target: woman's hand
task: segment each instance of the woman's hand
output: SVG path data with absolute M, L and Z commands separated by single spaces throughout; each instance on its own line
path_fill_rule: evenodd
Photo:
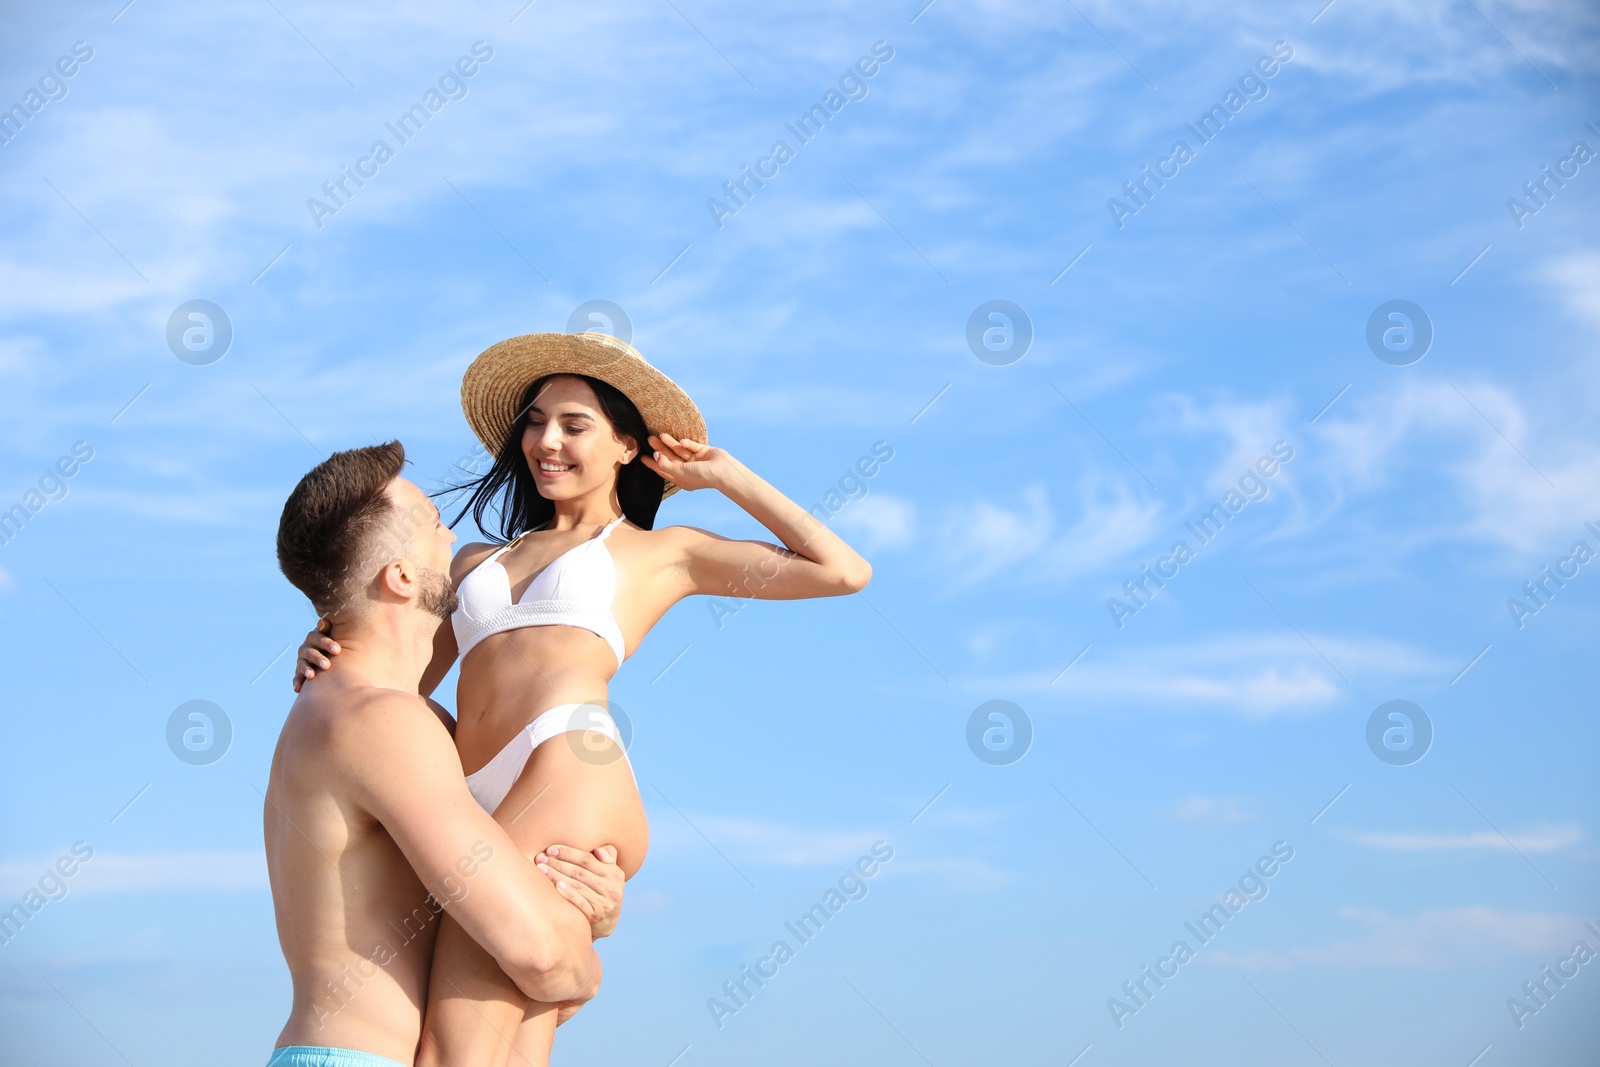
M 326 618 L 320 618 L 316 629 L 308 633 L 305 641 L 299 649 L 293 686 L 295 692 L 299 693 L 304 682 L 315 677 L 318 669 L 325 671 L 331 668 L 330 656 L 337 656 L 342 651 L 337 641 L 327 635 L 332 626 Z
M 536 867 L 550 878 L 561 895 L 579 909 L 589 921 L 594 939 L 609 936 L 614 929 L 620 914 L 625 876 L 616 862 L 617 852 L 615 846 L 603 845 L 591 852 L 569 846 L 553 845 L 535 857 Z
M 651 450 L 640 455 L 645 465 L 681 489 L 691 491 L 706 487 L 722 489 L 733 475 L 736 462 L 730 454 L 724 450 L 687 439 L 677 439 L 668 433 L 648 435 Z
M 536 866 L 551 879 L 560 894 L 580 910 L 589 921 L 594 940 L 607 936 L 614 930 L 620 911 L 625 877 L 616 862 L 617 850 L 613 846 L 603 845 L 591 852 L 569 846 L 554 845 L 535 857 Z M 565 1024 L 583 1005 L 582 1001 L 563 1002 L 558 1008 L 557 1025 Z

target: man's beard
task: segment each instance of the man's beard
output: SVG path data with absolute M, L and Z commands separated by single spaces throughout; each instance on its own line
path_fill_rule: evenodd
M 419 608 L 440 619 L 448 619 L 459 605 L 459 598 L 450 581 L 449 575 L 445 572 L 424 568 L 422 572 L 422 589 L 419 601 Z

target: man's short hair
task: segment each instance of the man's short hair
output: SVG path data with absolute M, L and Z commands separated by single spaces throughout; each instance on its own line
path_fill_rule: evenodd
M 288 498 L 281 515 L 276 544 L 280 569 L 292 584 L 309 598 L 320 617 L 343 610 L 380 560 L 368 557 L 383 543 L 378 536 L 397 510 L 385 492 L 405 464 L 404 446 L 397 440 L 383 444 L 335 452 L 303 477 Z

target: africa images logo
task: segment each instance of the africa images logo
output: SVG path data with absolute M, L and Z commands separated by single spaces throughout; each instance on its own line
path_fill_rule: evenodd
M 829 887 L 819 900 L 792 922 L 785 922 L 784 926 L 796 943 L 792 946 L 785 938 L 775 941 L 767 953 L 756 960 L 753 969 L 750 964 L 741 964 L 737 976 L 724 982 L 722 989 L 725 999 L 710 996 L 706 1003 L 712 1020 L 719 1030 L 725 1027 L 725 1019 L 741 1011 L 764 985 L 777 977 L 782 966 L 795 958 L 798 949 L 814 939 L 828 922 L 850 902 L 864 899 L 870 893 L 868 884 L 894 856 L 894 848 L 885 840 L 880 839 L 871 845 L 871 855 L 863 855 L 836 880 L 836 887 Z

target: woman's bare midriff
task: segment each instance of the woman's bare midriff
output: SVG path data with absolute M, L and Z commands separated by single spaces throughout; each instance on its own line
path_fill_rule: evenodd
M 607 683 L 615 671 L 615 656 L 604 639 L 585 629 L 561 624 L 513 629 L 484 639 L 462 662 L 458 686 L 456 742 L 464 773 L 471 774 L 482 768 L 542 712 L 567 703 L 607 703 Z M 606 843 L 618 847 L 618 863 L 629 877 L 642 863 L 649 841 L 642 799 L 625 758 L 609 761 L 575 757 L 572 746 L 547 742 L 534 751 L 520 779 L 502 803 L 502 810 L 516 810 L 555 785 L 536 810 L 507 827 L 514 841 L 530 854 L 557 843 L 590 850 Z
M 545 625 L 512 629 L 486 638 L 470 651 L 461 664 L 458 684 L 456 745 L 466 774 L 472 774 L 482 767 L 542 712 L 565 703 L 606 701 L 608 683 L 615 670 L 615 657 L 604 639 L 578 626 Z

